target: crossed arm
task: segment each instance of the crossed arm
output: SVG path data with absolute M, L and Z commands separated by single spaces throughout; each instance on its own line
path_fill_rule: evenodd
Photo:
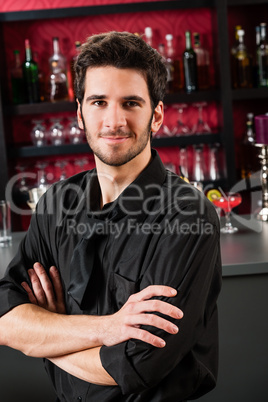
M 182 318 L 183 314 L 181 310 L 171 304 L 158 300 L 151 300 L 155 296 L 162 296 L 171 297 L 176 295 L 176 290 L 166 286 L 150 286 L 131 296 L 122 308 L 114 314 L 105 316 L 65 315 L 64 297 L 58 270 L 54 267 L 50 267 L 50 279 L 41 264 L 37 263 L 28 271 L 32 285 L 32 290 L 27 283 L 23 281 L 22 285 L 27 292 L 31 304 L 26 304 L 16 307 L 0 319 L 0 339 L 1 343 L 20 350 L 28 355 L 38 357 L 45 357 L 64 370 L 77 377 L 86 381 L 100 385 L 117 385 L 113 379 L 102 366 L 98 351 L 102 345 L 111 346 L 135 338 L 159 348 L 165 346 L 165 342 L 160 338 L 139 327 L 143 325 L 150 325 L 164 330 L 169 333 L 174 334 L 178 332 L 178 327 L 169 321 L 155 314 L 146 314 L 157 312 L 176 319 Z

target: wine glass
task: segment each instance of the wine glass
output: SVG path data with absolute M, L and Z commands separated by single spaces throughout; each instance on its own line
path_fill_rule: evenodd
M 212 201 L 215 206 L 220 208 L 224 211 L 225 215 L 225 224 L 223 228 L 221 228 L 221 232 L 223 233 L 227 233 L 231 234 L 237 232 L 238 228 L 233 226 L 230 219 L 230 214 L 232 209 L 242 203 L 242 198 L 240 194 L 238 193 L 228 192 L 230 193 L 225 193 L 221 192 L 222 196 L 219 198 L 217 198 Z
M 188 107 L 188 105 L 186 104 L 173 104 L 173 108 L 177 109 L 178 113 L 178 118 L 176 126 L 173 128 L 172 133 L 173 135 L 178 136 L 185 135 L 189 135 L 191 132 L 188 126 L 184 123 L 183 118 L 183 112 L 186 107 Z
M 31 136 L 32 142 L 35 146 L 39 147 L 47 145 L 47 141 L 46 128 L 45 128 L 43 120 L 39 119 L 36 119 L 32 121 L 33 123 L 33 127 L 31 131 Z
M 167 118 L 165 114 L 164 116 L 164 120 L 159 130 L 155 133 L 153 135 L 154 138 L 169 137 L 173 136 L 172 135 L 172 133 L 170 129 L 166 123 Z M 164 111 L 168 110 L 167 109 L 167 107 L 165 104 L 164 106 Z
M 82 143 L 84 139 L 84 135 L 83 131 L 79 128 L 77 120 L 77 117 L 69 117 L 69 122 L 67 131 L 67 135 L 69 139 L 70 143 L 75 144 Z
M 59 118 L 52 118 L 50 119 L 52 124 L 50 128 L 50 132 L 49 134 L 50 140 L 52 145 L 58 146 L 64 144 L 65 140 L 64 137 L 64 133 L 63 126 L 61 123 L 61 119 Z
M 193 134 L 200 134 L 211 133 L 211 130 L 208 124 L 204 121 L 203 116 L 203 108 L 208 104 L 205 102 L 202 102 L 198 103 L 194 103 L 193 106 L 198 108 L 198 118 L 197 123 L 193 126 L 192 131 Z

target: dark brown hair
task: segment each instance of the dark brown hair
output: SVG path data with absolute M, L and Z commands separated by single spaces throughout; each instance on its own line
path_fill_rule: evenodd
M 75 81 L 75 92 L 78 100 L 82 105 L 85 89 L 85 78 L 87 69 L 91 67 L 95 67 L 112 66 L 121 69 L 127 68 L 134 69 L 141 72 L 146 80 L 153 110 L 164 97 L 165 93 L 167 76 L 166 68 L 160 55 L 156 50 L 151 47 L 140 37 L 134 34 L 127 32 L 113 32 L 105 33 L 91 36 L 87 40 L 81 47 L 81 50 L 76 62 L 75 67 L 76 78 Z

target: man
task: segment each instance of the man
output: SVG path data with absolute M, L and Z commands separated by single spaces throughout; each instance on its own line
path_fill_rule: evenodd
M 221 269 L 218 220 L 214 208 L 203 195 L 172 173 L 165 170 L 157 153 L 151 149 L 151 137 L 161 126 L 163 119 L 163 100 L 166 84 L 166 70 L 159 54 L 138 37 L 128 33 L 112 32 L 91 37 L 83 46 L 76 65 L 76 89 L 79 127 L 85 130 L 88 142 L 95 156 L 96 170 L 84 172 L 52 186 L 40 201 L 26 236 L 0 285 L 1 304 L 0 341 L 31 356 L 46 358 L 46 367 L 60 401 L 115 401 L 174 402 L 197 398 L 212 389 L 216 382 L 218 358 L 217 308 L 216 303 L 221 283 Z

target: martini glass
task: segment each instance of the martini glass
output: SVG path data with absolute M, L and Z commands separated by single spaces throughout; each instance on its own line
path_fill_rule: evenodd
M 193 126 L 192 131 L 193 134 L 200 134 L 211 133 L 211 130 L 209 126 L 205 120 L 204 122 L 203 115 L 203 108 L 208 104 L 205 102 L 201 102 L 197 103 L 194 103 L 193 106 L 197 108 L 198 108 L 198 118 L 197 123 Z
M 173 135 L 178 136 L 185 135 L 189 135 L 191 132 L 188 126 L 184 123 L 183 118 L 183 113 L 184 109 L 189 105 L 185 104 L 173 104 L 173 108 L 177 109 L 178 113 L 178 117 L 176 126 L 174 127 L 172 131 Z
M 223 228 L 221 230 L 222 233 L 226 233 L 230 234 L 234 233 L 238 231 L 238 228 L 233 226 L 230 219 L 230 214 L 232 209 L 242 203 L 242 198 L 240 194 L 238 193 L 223 193 L 221 197 L 213 200 L 213 204 L 217 207 L 221 208 L 224 211 L 225 215 L 225 224 Z

